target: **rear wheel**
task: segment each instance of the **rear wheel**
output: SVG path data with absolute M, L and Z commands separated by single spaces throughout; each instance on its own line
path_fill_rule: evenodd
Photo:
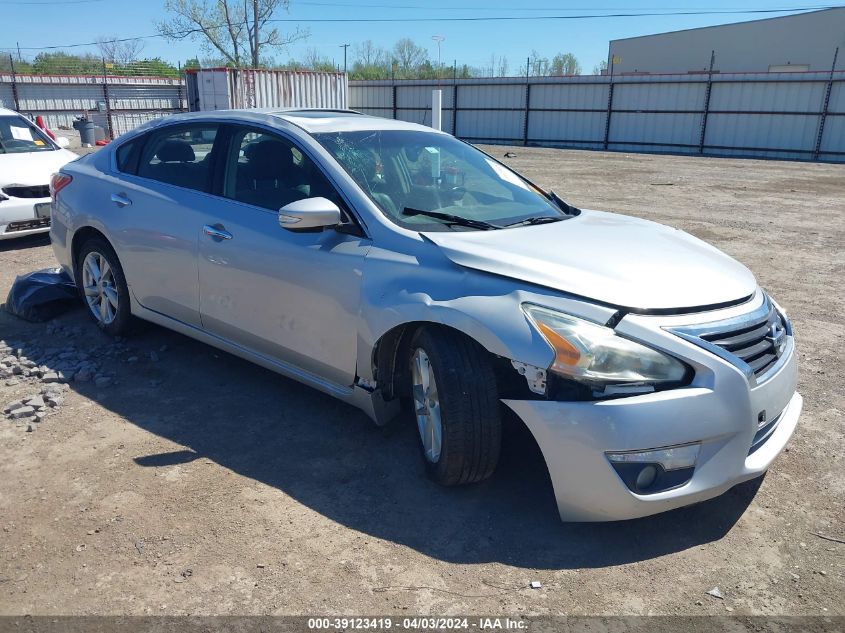
M 128 329 L 131 318 L 129 292 L 120 263 L 113 249 L 104 239 L 95 237 L 85 241 L 78 254 L 75 274 L 77 285 L 90 314 L 99 327 L 105 332 L 111 335 L 125 334 Z
M 501 442 L 501 421 L 495 375 L 485 351 L 472 341 L 456 332 L 444 329 L 422 328 L 412 339 L 410 359 L 411 395 L 424 458 L 429 476 L 440 484 L 449 486 L 477 482 L 489 477 L 494 470 L 498 460 Z

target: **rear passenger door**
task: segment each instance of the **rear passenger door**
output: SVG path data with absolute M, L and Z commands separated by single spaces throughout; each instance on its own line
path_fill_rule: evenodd
M 138 302 L 145 307 L 194 326 L 201 326 L 199 314 L 197 252 L 201 228 L 206 222 L 206 210 L 213 202 L 212 190 L 215 146 L 218 141 L 218 125 L 214 123 L 196 123 L 163 127 L 118 150 L 118 170 L 124 173 L 118 186 L 113 187 L 110 203 L 121 218 L 120 230 L 115 237 L 129 286 Z

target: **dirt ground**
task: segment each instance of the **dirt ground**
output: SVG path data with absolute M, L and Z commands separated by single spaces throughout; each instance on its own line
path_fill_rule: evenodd
M 426 481 L 411 420 L 386 432 L 376 428 L 363 414 L 324 395 L 187 338 L 151 325 L 122 343 L 100 335 L 80 308 L 57 319 L 58 328 L 26 323 L 0 311 L 0 338 L 30 354 L 86 351 L 113 384 L 72 383 L 59 410 L 27 432 L 27 423 L 0 420 L 0 613 L 5 614 L 768 614 L 845 614 L 845 545 L 814 534 L 845 539 L 845 406 L 842 343 L 845 332 L 845 166 L 492 147 L 493 154 L 517 153 L 506 161 L 579 207 L 619 211 L 676 226 L 715 244 L 750 267 L 793 318 L 800 357 L 800 390 L 805 398 L 805 411 L 792 442 L 763 480 L 745 484 L 712 501 L 651 518 L 615 524 L 561 524 L 556 513 L 550 481 L 535 445 L 518 429 L 510 430 L 499 470 L 488 483 L 449 491 Z M 16 275 L 55 263 L 47 239 L 0 242 L 0 297 L 4 296 Z M 0 381 L 0 405 L 38 392 L 37 380 Z M 718 586 L 723 599 L 706 594 Z

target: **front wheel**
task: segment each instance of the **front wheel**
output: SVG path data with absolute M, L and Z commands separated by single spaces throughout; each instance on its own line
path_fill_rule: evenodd
M 131 318 L 129 291 L 120 263 L 112 247 L 103 238 L 91 238 L 84 243 L 78 254 L 75 274 L 77 285 L 90 314 L 103 331 L 113 336 L 125 334 L 128 329 Z
M 421 441 L 422 452 L 429 476 L 438 483 L 448 486 L 478 482 L 492 475 L 498 461 L 501 443 L 501 422 L 495 374 L 486 352 L 479 345 L 456 332 L 444 329 L 422 328 L 414 337 L 411 344 L 410 369 L 413 407 Z

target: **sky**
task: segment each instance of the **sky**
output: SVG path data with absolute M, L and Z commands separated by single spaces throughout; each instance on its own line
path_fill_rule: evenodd
M 572 0 L 564 2 L 549 0 L 522 0 L 513 3 L 486 0 L 291 0 L 288 12 L 280 11 L 276 17 L 290 21 L 277 25 L 284 29 L 306 29 L 310 36 L 272 55 L 279 62 L 303 58 L 309 48 L 343 66 L 343 43 L 349 43 L 349 62 L 351 66 L 356 44 L 368 39 L 387 49 L 400 37 L 409 37 L 428 49 L 431 59 L 438 60 L 438 47 L 432 36 L 442 36 L 441 56 L 444 66 L 453 62 L 489 68 L 491 56 L 509 58 L 511 74 L 524 65 L 532 50 L 549 59 L 559 52 L 573 52 L 587 74 L 607 55 L 609 40 L 654 33 L 785 15 L 789 13 L 751 14 L 752 10 L 819 8 L 830 5 L 810 0 L 633 0 Z M 155 22 L 165 17 L 164 0 L 0 0 L 3 27 L 0 31 L 0 50 L 13 52 L 19 45 L 23 59 L 34 57 L 42 47 L 89 43 L 100 37 L 134 37 L 155 34 Z M 180 63 L 192 57 L 210 57 L 198 41 L 169 42 L 160 38 L 145 39 L 143 55 Z M 575 19 L 549 19 L 549 17 L 641 12 L 663 13 L 672 12 L 723 11 L 731 13 L 703 15 L 669 15 Z M 491 21 L 445 21 L 446 18 L 500 17 L 531 17 L 527 20 Z M 73 52 L 97 52 L 94 46 L 64 49 Z M 388 22 L 347 20 L 383 20 L 387 18 L 398 21 Z

